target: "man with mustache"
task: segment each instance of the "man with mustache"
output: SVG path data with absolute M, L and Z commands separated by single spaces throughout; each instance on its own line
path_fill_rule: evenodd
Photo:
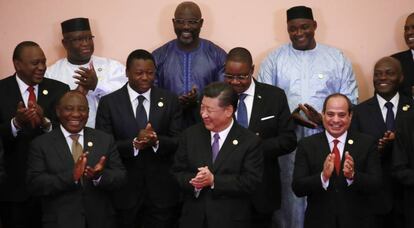
M 322 44 L 316 42 L 314 37 L 317 24 L 313 17 L 312 9 L 305 6 L 296 6 L 287 10 L 287 30 L 291 43 L 282 46 L 271 53 L 263 62 L 259 72 L 258 81 L 277 86 L 284 90 L 288 99 L 289 106 L 292 111 L 292 117 L 298 125 L 296 131 L 298 139 L 320 132 L 322 129 L 321 112 L 324 99 L 329 95 L 333 93 L 341 93 L 349 97 L 352 103 L 356 105 L 358 95 L 357 86 L 351 63 L 338 49 Z M 283 192 L 281 210 L 277 212 L 277 222 L 280 228 L 294 228 L 303 226 L 305 203 L 304 199 L 296 198 L 291 191 L 290 186 L 295 152 L 280 158 L 281 167 L 282 191 Z
M 62 32 L 63 36 L 62 43 L 67 53 L 67 57 L 59 60 L 48 68 L 45 76 L 65 83 L 69 85 L 71 89 L 75 89 L 85 94 L 88 100 L 89 108 L 89 118 L 87 124 L 88 127 L 94 127 L 98 103 L 100 98 L 105 95 L 118 89 L 126 83 L 125 68 L 122 64 L 114 60 L 93 55 L 94 49 L 94 37 L 91 31 L 88 18 L 72 18 L 61 23 Z
M 407 18 L 404 27 L 404 35 L 405 41 L 409 49 L 405 51 L 394 54 L 392 56 L 399 60 L 401 64 L 404 77 L 404 79 L 400 87 L 400 92 L 408 96 L 413 96 L 414 84 L 414 13 L 411 13 Z
M 155 82 L 156 86 L 169 90 L 179 96 L 179 100 L 183 107 L 184 126 L 187 127 L 199 121 L 197 100 L 199 96 L 199 91 L 202 91 L 205 86 L 215 81 L 223 81 L 223 77 L 224 65 L 226 54 L 224 50 L 208 40 L 199 38 L 199 34 L 204 21 L 199 6 L 193 2 L 183 2 L 177 6 L 172 21 L 177 38 L 164 44 L 153 52 L 157 67 L 157 77 Z

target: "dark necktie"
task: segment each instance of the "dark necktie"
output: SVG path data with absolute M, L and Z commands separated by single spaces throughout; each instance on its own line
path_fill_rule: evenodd
M 34 88 L 33 86 L 29 86 L 27 89 L 27 90 L 29 93 L 28 101 L 27 103 L 27 107 L 29 107 L 29 102 L 34 103 L 32 104 L 36 103 L 36 97 L 34 92 Z
M 239 103 L 237 109 L 237 120 L 239 124 L 245 128 L 248 128 L 247 108 L 246 107 L 244 100 L 246 98 L 247 94 L 241 93 L 239 96 Z
M 385 122 L 387 130 L 392 131 L 394 131 L 395 127 L 395 121 L 393 109 L 393 103 L 389 102 L 386 102 L 385 106 L 387 109 L 386 118 Z
M 214 140 L 212 146 L 212 157 L 213 163 L 214 163 L 219 152 L 219 141 L 220 137 L 218 133 L 215 133 L 213 137 L 214 137 Z
M 147 116 L 143 103 L 145 99 L 145 97 L 141 95 L 140 94 L 137 98 L 138 100 L 138 105 L 136 109 L 136 118 L 137 124 L 139 129 L 143 129 L 146 127 L 147 123 Z
M 338 139 L 334 139 L 333 142 L 334 142 L 334 146 L 332 150 L 332 152 L 335 156 L 334 164 L 337 176 L 339 176 L 340 169 L 341 165 L 340 153 L 338 148 L 337 145 L 339 142 L 339 140 Z
M 79 158 L 82 154 L 83 153 L 83 149 L 81 145 L 78 140 L 79 138 L 79 134 L 71 134 L 70 137 L 72 139 L 72 143 L 71 150 L 74 161 L 76 163 Z

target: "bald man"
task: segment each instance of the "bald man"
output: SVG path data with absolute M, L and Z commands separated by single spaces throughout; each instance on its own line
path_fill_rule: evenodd
M 183 108 L 184 128 L 200 121 L 197 109 L 197 99 L 199 96 L 199 91 L 203 90 L 205 86 L 215 81 L 223 81 L 224 64 L 226 56 L 226 52 L 221 48 L 209 40 L 201 39 L 199 35 L 204 21 L 199 6 L 193 2 L 182 2 L 177 6 L 172 21 L 177 38 L 168 42 L 153 52 L 157 67 L 156 78 L 155 83 L 158 87 L 169 90 L 179 96 L 179 100 Z
M 405 41 L 409 49 L 405 51 L 394 54 L 392 56 L 398 59 L 402 66 L 403 75 L 405 76 L 399 90 L 401 94 L 402 93 L 408 96 L 413 96 L 414 80 L 414 13 L 411 13 L 407 18 L 404 27 L 404 35 Z
M 376 223 L 375 227 L 402 227 L 401 211 L 397 210 L 401 197 L 401 187 L 391 176 L 391 167 L 392 147 L 395 136 L 395 131 L 396 121 L 399 121 L 399 116 L 404 112 L 412 112 L 413 100 L 409 97 L 397 92 L 403 80 L 402 69 L 398 60 L 392 57 L 384 57 L 377 61 L 374 68 L 373 83 L 375 89 L 375 93 L 373 97 L 355 107 L 352 123 L 352 129 L 373 136 L 377 141 L 377 146 L 381 161 L 383 186 L 378 194 L 370 199 L 375 203 L 374 212 L 376 216 Z

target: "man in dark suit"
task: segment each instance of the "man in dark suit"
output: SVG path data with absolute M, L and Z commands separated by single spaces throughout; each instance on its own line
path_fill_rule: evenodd
M 60 100 L 56 109 L 61 126 L 47 134 L 40 136 L 31 143 L 28 161 L 27 182 L 29 191 L 35 195 L 41 196 L 43 216 L 43 228 L 115 228 L 114 210 L 111 203 L 109 192 L 119 188 L 126 180 L 126 173 L 119 157 L 115 142 L 111 136 L 103 132 L 85 127 L 88 117 L 89 108 L 86 97 L 80 91 L 68 91 Z
M 180 131 L 181 111 L 177 96 L 165 90 L 153 87 L 153 83 L 156 70 L 154 58 L 150 53 L 144 50 L 135 50 L 128 57 L 126 71 L 128 82 L 120 89 L 102 98 L 99 105 L 97 116 L 96 127 L 114 135 L 122 160 L 128 171 L 128 183 L 120 192 L 116 193 L 115 201 L 118 211 L 118 227 L 132 228 L 137 226 L 166 228 L 176 226 L 178 219 L 179 188 L 170 171 L 174 155 L 177 148 L 178 140 L 177 136 Z
M 403 83 L 401 84 L 399 92 L 407 96 L 413 97 L 414 85 L 414 13 L 411 13 L 407 18 L 405 23 L 404 30 L 404 35 L 405 41 L 409 49 L 405 51 L 393 54 L 392 56 L 399 60 L 401 64 L 404 77 Z
M 305 215 L 305 228 L 315 227 L 320 228 L 356 227 L 361 228 L 370 227 L 372 222 L 372 207 L 367 197 L 379 190 L 381 183 L 381 169 L 376 144 L 372 137 L 355 131 L 348 131 L 352 116 L 352 105 L 350 101 L 345 95 L 336 93 L 327 97 L 323 106 L 323 124 L 326 131 L 303 139 L 299 142 L 296 154 L 292 186 L 294 193 L 299 197 L 307 196 L 307 207 Z
M 403 211 L 404 215 L 403 222 L 404 225 L 399 227 L 410 228 L 414 227 L 414 216 L 413 218 L 414 210 L 414 116 L 412 112 L 405 112 L 400 116 L 401 120 L 398 122 L 399 126 L 397 128 L 394 145 L 393 157 L 392 161 L 393 173 L 396 178 L 403 186 L 403 192 L 402 196 L 403 200 Z
M 259 138 L 233 120 L 233 116 L 237 106 L 237 95 L 229 84 L 216 82 L 207 86 L 204 90 L 200 111 L 203 122 L 193 126 L 184 131 L 181 137 L 173 168 L 173 172 L 184 194 L 184 203 L 180 223 L 181 228 L 207 227 L 211 228 L 240 227 L 250 227 L 251 206 L 250 201 L 251 194 L 254 193 L 261 180 L 263 164 Z
M 272 213 L 280 207 L 281 199 L 281 190 L 280 171 L 278 157 L 291 152 L 296 148 L 296 140 L 295 127 L 293 122 L 290 118 L 290 112 L 286 96 L 283 90 L 277 87 L 257 82 L 252 76 L 254 68 L 250 52 L 244 48 L 238 47 L 231 50 L 227 56 L 224 76 L 225 82 L 232 86 L 239 97 L 238 106 L 236 117 L 239 124 L 246 127 L 262 139 L 261 143 L 263 154 L 264 168 L 262 182 L 258 187 L 252 199 L 253 205 L 252 223 L 254 227 L 272 227 Z
M 403 80 L 401 66 L 398 60 L 392 57 L 383 57 L 376 63 L 374 68 L 373 83 L 375 90 L 375 95 L 371 98 L 355 107 L 351 125 L 351 129 L 370 135 L 376 139 L 379 154 L 381 162 L 382 174 L 382 186 L 379 193 L 372 197 L 372 201 L 376 206 L 374 207 L 377 221 L 376 227 L 401 227 L 402 218 L 401 220 L 402 211 L 400 207 L 401 201 L 401 186 L 393 179 L 391 175 L 392 145 L 395 138 L 395 122 L 400 121 L 399 115 L 404 112 L 411 112 L 414 105 L 413 99 L 398 92 L 399 87 Z
M 30 197 L 27 191 L 25 182 L 27 157 L 29 144 L 34 138 L 52 129 L 52 125 L 56 126 L 57 120 L 55 112 L 55 105 L 60 97 L 70 88 L 66 84 L 53 80 L 44 78 L 46 67 L 46 59 L 42 50 L 39 45 L 31 41 L 24 41 L 17 45 L 13 54 L 13 62 L 16 72 L 14 75 L 5 78 L 0 81 L 0 135 L 4 145 L 4 157 L 5 163 L 6 179 L 0 186 L 0 216 L 4 227 L 40 227 L 40 210 L 37 201 Z

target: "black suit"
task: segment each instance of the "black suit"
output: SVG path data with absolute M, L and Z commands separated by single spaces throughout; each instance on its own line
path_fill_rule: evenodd
M 36 137 L 44 133 L 43 129 L 39 127 L 34 129 L 32 128 L 24 128 L 19 131 L 16 137 L 12 136 L 11 121 L 15 116 L 18 102 L 23 101 L 15 74 L 0 81 L 0 133 L 4 146 L 4 150 L 5 170 L 7 175 L 6 180 L 0 187 L 0 200 L 4 205 L 4 202 L 21 203 L 26 201 L 30 198 L 25 185 L 27 156 L 29 148 L 29 143 Z M 49 118 L 55 127 L 57 123 L 57 119 L 55 111 L 55 106 L 60 98 L 69 88 L 66 84 L 50 79 L 44 78 L 38 87 L 37 102 L 43 109 L 45 117 Z M 2 209 L 1 216 L 4 224 L 27 222 L 27 216 L 31 216 L 37 212 L 28 211 L 26 215 L 24 211 L 18 211 L 13 215 L 13 210 L 7 207 Z M 36 225 L 30 224 L 31 228 Z
M 109 135 L 103 132 L 89 128 L 84 128 L 84 142 L 83 149 L 89 152 L 87 157 L 88 161 L 87 165 L 93 167 L 97 164 L 102 156 L 106 156 L 105 166 L 98 184 L 94 184 L 91 179 L 84 179 L 82 183 L 76 183 L 73 179 L 74 161 L 68 144 L 61 130 L 57 128 L 50 133 L 40 136 L 31 143 L 28 165 L 27 181 L 29 190 L 35 195 L 41 196 L 42 201 L 43 219 L 43 228 L 116 228 L 115 224 L 114 213 L 110 198 L 110 192 L 120 187 L 126 180 L 126 172 L 120 160 L 118 152 L 113 138 Z
M 280 170 L 278 157 L 291 152 L 295 149 L 297 144 L 294 124 L 290 117 L 290 112 L 285 93 L 282 89 L 255 81 L 255 92 L 249 125 L 248 129 L 253 132 L 262 139 L 261 143 L 261 147 L 263 151 L 263 157 L 264 165 L 262 182 L 253 196 L 252 201 L 256 211 L 269 215 L 270 223 L 273 211 L 280 208 L 281 198 L 281 191 Z
M 4 151 L 3 144 L 1 138 L 0 139 L 0 184 L 1 184 L 5 181 L 6 175 L 5 171 L 4 156 Z
M 307 196 L 307 207 L 305 215 L 305 228 L 317 228 L 354 227 L 363 228 L 370 224 L 370 217 L 372 213 L 371 205 L 367 197 L 379 189 L 381 182 L 381 170 L 376 144 L 372 137 L 360 133 L 348 131 L 344 152 L 348 151 L 354 160 L 355 175 L 352 184 L 348 186 L 346 179 L 341 171 L 338 177 L 334 171 L 329 181 L 329 185 L 326 191 L 322 186 L 321 173 L 323 169 L 323 165 L 326 158 L 331 151 L 329 145 L 325 132 L 319 133 L 303 139 L 299 142 L 296 154 L 292 186 L 294 193 L 299 197 Z M 343 155 L 341 165 L 343 168 L 344 156 Z
M 372 201 L 375 205 L 374 209 L 376 214 L 387 214 L 394 208 L 394 212 L 398 214 L 399 209 L 396 203 L 401 200 L 401 186 L 392 178 L 391 173 L 392 147 L 392 143 L 387 145 L 385 149 L 380 153 L 380 157 L 382 170 L 382 177 L 383 185 L 379 193 L 372 197 Z M 375 138 L 376 142 L 382 137 L 386 131 L 386 125 L 376 96 L 375 96 L 362 103 L 357 105 L 354 109 L 351 127 L 354 130 L 368 134 Z M 400 94 L 396 116 L 396 122 L 400 121 L 400 115 L 404 112 L 403 108 L 408 106 L 413 107 L 414 103 L 412 98 Z M 399 225 L 389 223 L 399 222 L 397 218 L 393 219 L 396 221 L 388 221 L 388 217 L 387 220 L 380 223 L 388 222 L 387 224 L 383 224 L 385 227 L 390 226 L 397 226 Z M 412 112 L 412 108 L 407 111 Z
M 169 210 L 172 214 L 179 201 L 179 188 L 170 172 L 170 168 L 173 162 L 173 156 L 177 148 L 178 140 L 176 137 L 179 133 L 181 124 L 181 111 L 179 107 L 178 98 L 171 93 L 165 90 L 153 87 L 150 94 L 150 101 L 149 120 L 159 139 L 159 148 L 155 153 L 152 148 L 145 149 L 139 152 L 138 156 L 134 157 L 134 153 L 132 141 L 138 135 L 139 129 L 133 111 L 126 84 L 120 89 L 102 98 L 99 104 L 96 120 L 96 127 L 114 135 L 123 162 L 128 172 L 128 184 L 119 192 L 115 196 L 115 202 L 117 209 L 124 210 L 139 207 L 135 210 L 142 209 L 142 202 L 148 207 L 154 210 L 153 216 L 157 216 L 157 220 L 165 220 L 165 223 L 171 223 L 168 218 L 164 218 L 162 213 L 158 215 L 156 211 Z
M 405 112 L 401 117 L 401 123 L 400 121 L 396 133 L 396 137 L 394 145 L 393 160 L 392 164 L 393 168 L 393 173 L 398 180 L 403 186 L 403 206 L 405 218 L 404 217 L 405 228 L 410 228 L 414 227 L 414 158 L 414 116 L 412 112 Z M 413 106 L 410 107 L 412 110 Z
M 405 51 L 393 54 L 392 57 L 393 57 L 399 60 L 401 64 L 404 77 L 403 82 L 400 86 L 400 90 L 399 91 L 407 96 L 412 96 L 412 86 L 414 86 L 414 62 L 412 53 L 410 49 Z
M 180 224 L 180 228 L 196 228 L 207 227 L 211 228 L 246 227 L 250 227 L 250 206 L 249 202 L 251 194 L 255 191 L 256 187 L 261 180 L 262 170 L 262 152 L 260 148 L 259 138 L 249 131 L 239 125 L 234 121 L 233 125 L 222 146 L 214 163 L 212 161 L 211 132 L 206 129 L 202 123 L 193 126 L 184 131 L 181 137 L 178 150 L 175 157 L 175 162 L 173 167 L 173 171 L 180 186 L 184 193 L 184 202 Z M 189 182 L 197 173 L 199 167 L 207 166 L 214 176 L 214 189 L 207 187 L 203 188 L 198 197 L 195 197 L 194 188 Z

